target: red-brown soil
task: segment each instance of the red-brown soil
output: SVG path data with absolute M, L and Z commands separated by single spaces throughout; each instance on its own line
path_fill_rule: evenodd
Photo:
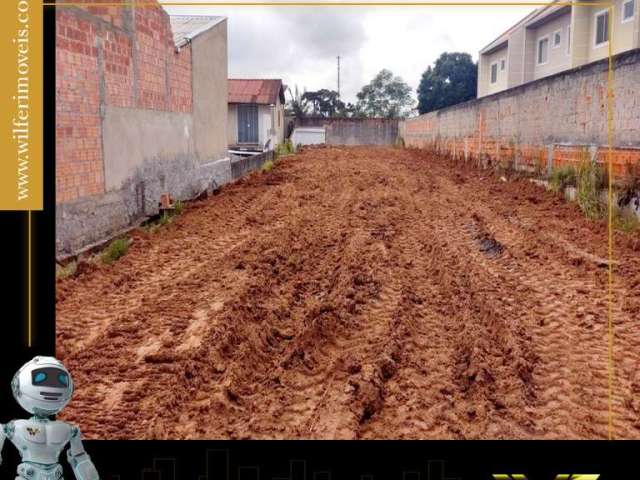
M 58 353 L 74 376 L 78 391 L 63 418 L 79 423 L 88 438 L 608 438 L 609 398 L 608 371 L 607 224 L 587 221 L 577 207 L 522 178 L 502 181 L 495 175 L 414 150 L 363 148 L 313 148 L 279 161 L 271 173 L 255 174 L 223 189 L 218 195 L 191 204 L 183 215 L 156 233 L 135 232 L 129 253 L 119 261 L 59 282 L 57 296 Z M 613 319 L 613 429 L 615 438 L 640 438 L 640 237 L 616 232 Z

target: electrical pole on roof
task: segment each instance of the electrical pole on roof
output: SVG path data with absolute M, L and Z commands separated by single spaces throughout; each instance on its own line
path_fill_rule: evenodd
M 340 56 L 337 56 L 337 91 L 339 97 L 340 95 Z

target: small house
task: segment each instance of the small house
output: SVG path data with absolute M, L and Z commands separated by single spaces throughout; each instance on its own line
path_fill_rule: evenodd
M 285 99 L 283 82 L 279 79 L 230 79 L 228 83 L 228 142 L 230 152 L 259 152 L 271 150 L 284 141 L 284 109 Z

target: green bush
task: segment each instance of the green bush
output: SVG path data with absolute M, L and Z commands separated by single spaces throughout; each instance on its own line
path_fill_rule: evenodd
M 286 154 L 291 154 L 295 153 L 295 147 L 292 142 L 291 139 L 287 139 L 285 143 L 285 150 Z
M 129 239 L 125 238 L 119 238 L 112 241 L 107 248 L 103 251 L 102 256 L 102 261 L 107 264 L 112 263 L 116 261 L 127 253 L 130 243 Z
M 282 156 L 291 154 L 295 153 L 296 149 L 291 140 L 292 139 L 287 139 L 283 144 L 277 144 L 274 151 L 276 159 Z
M 551 189 L 556 192 L 563 191 L 565 187 L 572 186 L 576 186 L 576 169 L 572 166 L 564 166 L 559 168 L 554 168 L 549 179 Z
M 283 144 L 277 144 L 274 150 L 274 159 L 277 159 L 285 154 L 285 148 Z
M 175 202 L 175 203 L 173 211 L 173 214 L 177 216 L 182 214 L 185 208 L 185 203 L 179 200 Z

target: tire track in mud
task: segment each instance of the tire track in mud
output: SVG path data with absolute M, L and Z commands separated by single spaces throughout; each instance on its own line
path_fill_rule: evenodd
M 558 236 L 552 243 L 562 248 L 545 250 L 539 248 L 540 240 L 549 240 L 549 232 L 541 229 L 534 238 L 529 236 L 533 229 L 529 228 L 524 231 L 509 226 L 498 216 L 494 225 L 507 241 L 517 247 L 510 250 L 507 262 L 491 263 L 496 267 L 504 267 L 515 280 L 529 292 L 517 300 L 535 311 L 535 321 L 530 327 L 540 358 L 535 373 L 540 396 L 538 411 L 546 412 L 538 417 L 537 436 L 552 438 L 606 438 L 607 434 L 607 315 L 606 285 L 604 265 L 597 259 L 603 256 L 581 251 L 572 241 Z M 632 326 L 617 300 L 614 306 L 614 318 L 627 324 L 625 328 L 615 327 L 617 348 L 625 352 L 615 363 L 620 364 L 623 356 L 627 365 L 638 364 L 638 329 Z M 614 434 L 624 438 L 637 437 L 638 431 L 628 427 L 634 424 L 630 410 L 623 405 L 634 393 L 622 388 L 620 381 L 625 379 L 617 375 L 614 390 Z M 616 299 L 633 296 L 618 287 Z M 589 249 L 603 249 L 602 240 L 588 245 Z M 483 210 L 488 217 L 495 216 L 495 208 Z M 504 269 L 493 272 L 503 282 Z M 521 224 L 510 216 L 510 223 Z M 482 207 L 486 202 L 477 202 Z
M 445 162 L 416 151 L 387 148 L 319 148 L 284 159 L 268 174 L 255 174 L 223 189 L 218 196 L 191 204 L 180 218 L 154 235 L 136 232 L 130 252 L 115 264 L 58 283 L 58 351 L 73 373 L 79 390 L 64 418 L 79 422 L 90 438 L 606 438 L 607 402 L 606 293 L 602 267 L 591 259 L 602 257 L 603 226 L 585 222 L 577 211 L 523 180 L 503 183 L 485 173 Z M 640 438 L 639 359 L 640 266 L 633 239 L 621 238 L 615 316 L 617 381 L 614 407 L 616 436 Z

